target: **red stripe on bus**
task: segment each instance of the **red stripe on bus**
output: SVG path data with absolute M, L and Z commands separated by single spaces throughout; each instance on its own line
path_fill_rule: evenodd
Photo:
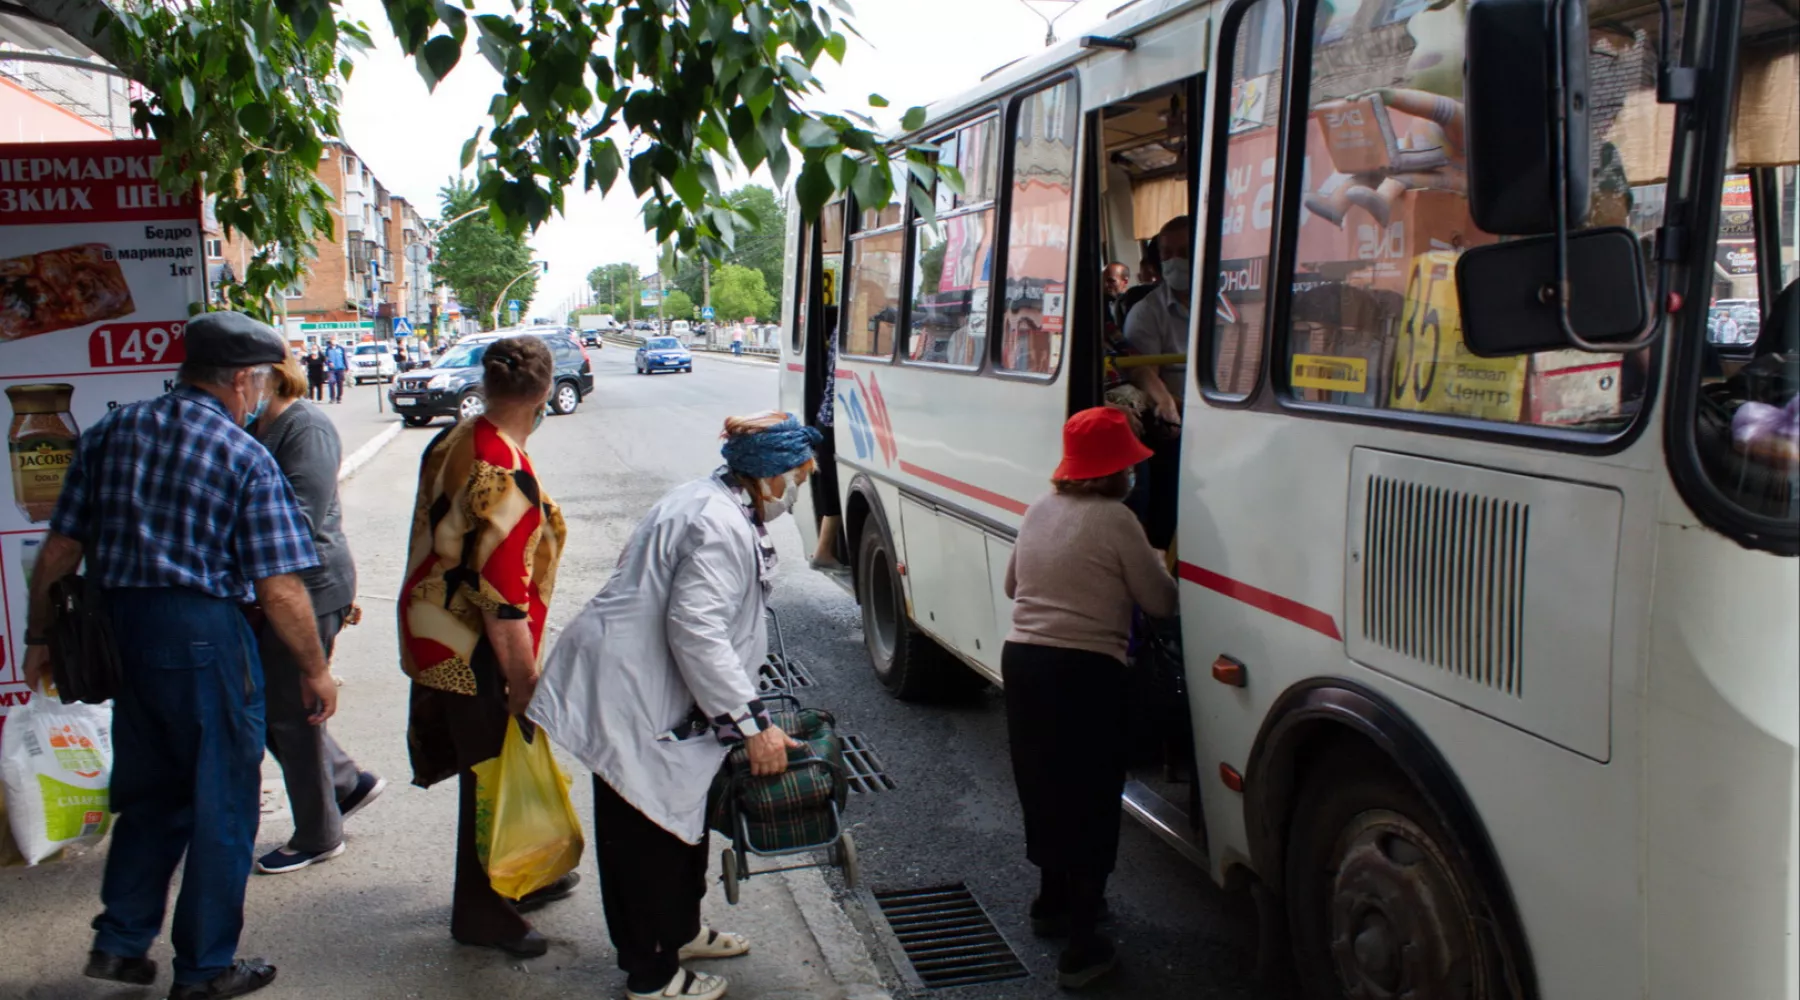
M 804 364 L 797 362 L 789 362 L 786 366 L 788 371 L 792 372 L 803 373 L 805 370 Z
M 924 468 L 903 460 L 898 464 L 901 471 L 1003 510 L 1020 515 L 1025 514 L 1028 505 L 999 494 Z
M 1602 362 L 1547 371 L 1540 373 L 1552 376 L 1561 376 L 1608 369 L 1615 369 L 1621 367 L 1621 361 L 1616 360 L 1608 362 Z
M 1342 641 L 1342 636 L 1334 619 L 1327 613 L 1287 598 L 1183 561 L 1178 563 L 1178 573 L 1181 579 L 1217 592 L 1317 632 L 1335 641 Z

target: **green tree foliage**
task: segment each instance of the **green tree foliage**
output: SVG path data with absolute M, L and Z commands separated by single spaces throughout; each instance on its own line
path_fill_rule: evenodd
M 778 300 L 766 289 L 762 272 L 752 268 L 734 264 L 723 264 L 714 271 L 712 294 L 717 318 L 723 322 L 739 321 L 748 316 L 753 316 L 762 321 L 771 321 L 778 307 Z
M 615 304 L 611 309 L 585 309 L 584 312 L 613 312 L 618 315 L 623 303 L 634 302 L 640 297 L 642 282 L 638 267 L 630 263 L 615 263 L 597 266 L 587 276 L 588 285 L 598 297 L 609 299 Z
M 474 216 L 444 230 L 439 239 L 433 269 L 438 280 L 451 287 L 466 312 L 475 312 L 484 329 L 491 328 L 494 303 L 510 281 L 533 268 L 532 250 L 523 237 L 497 228 L 489 217 Z M 439 190 L 442 216 L 449 219 L 478 206 L 476 187 L 465 180 L 455 179 Z M 514 283 L 506 293 L 506 299 L 522 302 L 521 316 L 527 315 L 535 291 L 536 275 L 530 275 Z M 500 309 L 501 322 L 505 322 L 507 311 L 503 302 Z
M 695 305 L 693 299 L 685 292 L 677 289 L 669 292 L 664 301 L 663 316 L 668 319 L 693 319 L 695 315 Z
M 622 176 L 642 201 L 646 229 L 684 253 L 723 258 L 754 225 L 725 198 L 717 179 L 734 164 L 750 171 L 766 165 L 779 189 L 792 178 L 801 207 L 810 216 L 838 191 L 851 190 L 865 204 L 885 203 L 894 188 L 888 153 L 864 115 L 813 110 L 822 89 L 812 70 L 824 56 L 842 62 L 847 46 L 844 0 L 531 0 L 472 13 L 472 0 L 380 0 L 401 47 L 433 88 L 458 65 L 469 42 L 503 79 L 488 108 L 491 121 L 463 147 L 463 166 L 479 163 L 475 194 L 503 228 L 519 236 L 561 210 L 569 187 L 608 192 Z M 172 192 L 201 186 L 219 199 L 220 223 L 266 250 L 246 271 L 243 287 L 225 290 L 230 302 L 267 314 L 273 291 L 295 279 L 312 244 L 333 234 L 326 196 L 313 175 L 324 140 L 339 135 L 337 108 L 356 52 L 371 43 L 364 26 L 341 16 L 347 0 L 118 0 L 19 0 L 25 10 L 62 29 L 144 85 L 149 96 L 133 104 L 134 120 L 164 143 L 158 179 Z M 954 169 L 934 167 L 928 146 L 903 151 L 910 170 L 925 177 L 936 169 L 959 188 Z M 913 107 L 902 120 L 906 131 L 921 126 L 925 109 Z
M 782 287 L 785 261 L 786 209 L 776 192 L 761 185 L 749 185 L 728 193 L 724 198 L 752 225 L 738 235 L 734 248 L 714 259 L 719 263 L 732 263 L 751 267 L 763 273 L 765 289 L 774 292 Z M 677 262 L 673 284 L 699 302 L 704 300 L 704 266 L 700 255 L 683 255 Z M 718 272 L 714 270 L 714 303 L 717 307 L 717 284 Z

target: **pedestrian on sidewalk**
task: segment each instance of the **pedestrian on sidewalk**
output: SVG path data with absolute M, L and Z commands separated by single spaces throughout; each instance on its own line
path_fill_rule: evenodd
M 726 420 L 723 466 L 710 476 L 676 488 L 659 500 L 632 534 L 610 580 L 569 625 L 550 655 L 528 715 L 594 774 L 595 840 L 607 926 L 632 1000 L 715 1000 L 727 991 L 725 978 L 683 969 L 682 959 L 730 958 L 750 951 L 746 938 L 705 927 L 700 914 L 708 866 L 707 796 L 732 744 L 746 741 L 753 774 L 776 775 L 786 770 L 788 749 L 799 745 L 773 724 L 758 694 L 756 672 L 766 655 L 766 600 L 775 570 L 775 550 L 765 526 L 789 510 L 813 468 L 819 432 L 780 412 Z
M 331 403 L 343 403 L 344 384 L 348 365 L 346 351 L 333 339 L 327 341 L 325 357 L 330 390 Z
M 308 398 L 314 401 L 322 401 L 327 377 L 326 360 L 322 349 L 316 346 L 309 350 L 305 358 L 307 377 L 309 389 Z
M 541 490 L 524 445 L 545 414 L 554 362 L 541 337 L 518 336 L 494 341 L 483 354 L 485 414 L 453 425 L 433 439 L 422 459 L 405 576 L 398 610 L 402 668 L 412 679 L 408 741 L 415 784 L 426 788 L 455 776 L 461 789 L 450 934 L 460 943 L 496 948 L 516 957 L 543 956 L 549 944 L 520 913 L 571 894 L 580 877 L 575 872 L 515 903 L 494 890 L 476 850 L 476 764 L 499 756 L 510 716 L 522 715 L 536 685 L 546 619 L 566 530 L 560 510 Z
M 288 843 L 258 859 L 255 870 L 266 875 L 292 872 L 343 854 L 343 821 L 378 798 L 387 783 L 374 773 L 360 770 L 323 725 L 311 725 L 304 701 L 304 685 L 297 660 L 265 619 L 255 629 L 267 690 L 267 746 L 282 768 L 295 829 Z M 351 617 L 355 597 L 356 571 L 343 529 L 337 480 L 343 445 L 334 424 L 318 408 L 300 398 L 308 387 L 297 364 L 290 360 L 273 370 L 274 395 L 252 432 L 275 458 L 306 516 L 321 564 L 301 574 L 311 601 L 319 640 L 329 663 L 337 635 Z
M 108 851 L 87 977 L 141 985 L 154 983 L 158 968 L 145 956 L 161 929 L 171 878 L 186 858 L 171 934 L 175 952 L 172 1000 L 213 1000 L 244 995 L 269 985 L 277 970 L 258 959 L 236 959 L 260 807 L 264 725 L 264 675 L 242 606 L 254 599 L 294 657 L 310 721 L 321 725 L 335 710 L 337 693 L 328 671 L 302 574 L 319 564 L 305 517 L 275 459 L 245 431 L 267 404 L 271 366 L 288 358 L 287 346 L 272 328 L 240 313 L 218 312 L 198 316 L 185 327 L 186 358 L 170 393 L 114 408 L 83 432 L 35 569 L 29 608 L 25 681 L 35 689 L 49 676 L 50 586 L 86 560 L 86 577 L 103 591 L 121 666 L 113 708 L 114 767 L 109 805 L 119 815 Z
M 1041 888 L 1029 911 L 1034 932 L 1047 937 L 1068 936 L 1057 969 L 1062 986 L 1078 989 L 1107 973 L 1115 963 L 1115 946 L 1098 932 L 1106 882 L 1116 862 L 1129 739 L 1135 727 L 1127 712 L 1125 660 L 1134 607 L 1153 617 L 1168 617 L 1177 611 L 1177 586 L 1132 513 L 1122 502 L 1131 489 L 1131 469 L 1150 455 L 1118 408 L 1099 407 L 1075 413 L 1065 424 L 1063 459 L 1052 477 L 1053 492 L 1030 506 L 1023 519 L 1004 580 L 1005 594 L 1015 601 L 1011 628 L 1002 651 L 1002 669 L 1012 763 L 1024 820 L 1028 859 L 1041 870 Z M 1096 739 L 1071 738 L 1076 733 L 1098 734 Z
M 740 324 L 733 324 L 731 331 L 731 353 L 735 356 L 741 356 L 743 352 L 743 346 L 744 330 Z

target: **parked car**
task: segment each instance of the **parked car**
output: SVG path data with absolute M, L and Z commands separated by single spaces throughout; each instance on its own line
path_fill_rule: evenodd
M 411 372 L 399 378 L 389 394 L 390 403 L 408 426 L 423 426 L 439 415 L 468 420 L 485 412 L 485 400 L 481 392 L 482 368 L 480 363 L 488 345 L 505 336 L 526 335 L 541 337 L 551 350 L 556 369 L 548 408 L 559 416 L 574 412 L 581 400 L 593 391 L 594 381 L 590 360 L 572 333 L 565 329 L 536 327 L 465 337 L 440 356 L 429 369 Z
M 399 371 L 392 346 L 385 342 L 370 342 L 356 345 L 348 357 L 349 373 L 353 384 L 360 385 L 367 381 L 392 382 Z
M 659 336 L 650 338 L 635 351 L 635 371 L 640 375 L 649 374 L 659 370 L 687 372 L 692 372 L 692 355 L 676 336 Z

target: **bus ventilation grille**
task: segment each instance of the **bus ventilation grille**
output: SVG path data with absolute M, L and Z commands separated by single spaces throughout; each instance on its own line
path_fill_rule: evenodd
M 863 735 L 846 733 L 840 735 L 851 792 L 859 793 L 871 793 L 896 789 L 897 785 L 886 773 L 880 760 Z
M 1398 653 L 1514 697 L 1523 697 L 1522 655 L 1527 546 L 1531 513 L 1529 504 L 1373 475 L 1367 483 L 1361 632 L 1366 639 Z
M 758 687 L 761 692 L 791 692 L 815 686 L 815 680 L 801 663 L 771 654 L 758 669 Z
M 872 893 L 901 951 L 924 987 L 936 989 L 974 985 L 1026 977 L 1027 971 L 976 899 L 962 883 L 929 888 Z

